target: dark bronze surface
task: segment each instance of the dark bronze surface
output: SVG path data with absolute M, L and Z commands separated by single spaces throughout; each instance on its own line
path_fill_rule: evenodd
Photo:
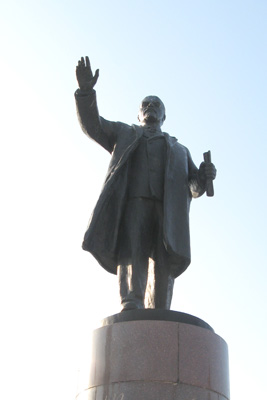
M 103 189 L 92 215 L 83 243 L 83 249 L 92 253 L 102 267 L 114 274 L 118 275 L 122 308 L 126 311 L 145 308 L 170 309 L 174 283 L 174 279 L 184 272 L 190 263 L 189 212 L 191 199 L 199 197 L 206 191 L 208 195 L 212 195 L 212 181 L 216 175 L 216 170 L 209 158 L 202 162 L 199 168 L 196 167 L 187 148 L 179 143 L 176 138 L 162 131 L 161 127 L 166 117 L 165 105 L 157 96 L 147 96 L 141 103 L 138 116 L 140 125 L 129 125 L 119 122 L 107 121 L 99 115 L 94 87 L 99 77 L 99 69 L 93 75 L 88 57 L 82 57 L 77 66 L 76 72 L 79 88 L 75 94 L 78 116 L 82 129 L 86 135 L 98 143 L 111 154 L 111 160 Z

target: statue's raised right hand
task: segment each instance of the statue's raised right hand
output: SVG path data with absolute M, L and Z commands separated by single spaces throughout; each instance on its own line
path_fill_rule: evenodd
M 78 61 L 78 64 L 76 68 L 76 75 L 79 86 L 82 91 L 88 91 L 92 90 L 96 83 L 98 79 L 99 75 L 99 69 L 96 70 L 95 75 L 92 74 L 90 63 L 88 56 L 86 56 L 84 61 L 84 57 L 81 57 L 81 60 Z

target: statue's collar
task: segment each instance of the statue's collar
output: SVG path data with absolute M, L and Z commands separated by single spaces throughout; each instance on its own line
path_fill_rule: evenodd
M 133 124 L 135 125 L 132 125 L 135 130 L 137 134 L 137 138 L 140 138 L 143 134 L 144 136 L 145 131 L 147 131 L 148 130 L 143 127 L 138 125 Z M 171 145 L 175 144 L 177 142 L 177 138 L 169 135 L 168 133 L 160 131 L 161 133 L 166 139 L 170 144 Z

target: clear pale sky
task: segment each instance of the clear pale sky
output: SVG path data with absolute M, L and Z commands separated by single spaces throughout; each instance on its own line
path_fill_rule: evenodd
M 89 253 L 82 251 L 81 244 L 86 225 L 101 190 L 110 156 L 107 152 L 84 135 L 77 122 L 73 94 L 76 89 L 75 66 L 81 56 L 89 55 L 93 69 L 100 68 L 100 76 L 96 87 L 100 113 L 107 119 L 135 124 L 139 104 L 143 97 L 152 94 L 158 95 L 165 103 L 167 116 L 163 129 L 189 148 L 195 163 L 199 166 L 204 151 L 210 150 L 218 171 L 214 198 L 201 197 L 191 203 L 191 236 L 192 262 L 188 270 L 176 280 L 172 309 L 192 314 L 206 321 L 229 344 L 231 400 L 266 399 L 266 316 L 266 268 L 266 170 L 267 86 L 266 82 L 267 2 L 256 0 L 188 0 L 104 1 L 10 0 L 1 5 L 0 13 L 1 47 L 1 147 L 1 288 L 1 374 L 0 399 L 72 400 L 83 385 L 83 374 L 88 364 L 90 333 L 100 319 L 120 311 L 116 277 L 103 271 Z

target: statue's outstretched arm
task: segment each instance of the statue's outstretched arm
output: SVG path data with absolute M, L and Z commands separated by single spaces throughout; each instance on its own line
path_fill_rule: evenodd
M 97 142 L 108 151 L 112 153 L 116 141 L 116 137 L 118 129 L 117 123 L 108 121 L 100 117 L 99 114 L 96 99 L 96 94 L 94 88 L 99 76 L 99 72 L 98 68 L 93 76 L 90 64 L 89 58 L 86 56 L 84 61 L 84 57 L 81 57 L 76 68 L 76 75 L 79 86 L 79 88 L 75 93 L 78 117 L 82 129 L 85 134 Z

